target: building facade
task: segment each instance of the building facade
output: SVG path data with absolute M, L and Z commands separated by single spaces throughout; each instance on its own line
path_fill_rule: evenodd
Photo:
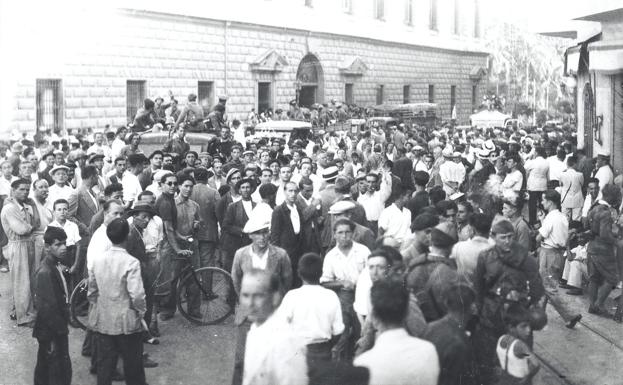
M 603 10 L 578 18 L 578 20 L 597 22 L 601 23 L 601 32 L 590 37 L 567 49 L 566 56 L 566 74 L 576 79 L 578 140 L 578 148 L 585 148 L 589 155 L 595 156 L 601 153 L 609 154 L 611 158 L 611 163 L 616 174 L 623 172 L 623 43 L 623 8 Z
M 4 128 L 33 132 L 37 126 L 68 128 L 116 126 L 128 123 L 146 97 L 167 96 L 169 89 L 183 105 L 189 93 L 195 93 L 207 112 L 221 94 L 228 96 L 228 117 L 242 119 L 254 107 L 259 113 L 267 108 L 286 108 L 290 100 L 298 99 L 300 104 L 327 103 L 333 99 L 362 106 L 390 103 L 434 102 L 438 104 L 443 119 L 449 119 L 455 106 L 458 122 L 467 122 L 486 86 L 487 53 L 480 46 L 481 27 L 477 0 L 232 0 L 225 3 L 197 2 L 192 6 L 142 4 L 130 1 L 132 8 L 73 10 L 71 16 L 75 25 L 48 29 L 37 27 L 37 45 L 50 43 L 53 56 L 24 61 L 26 68 L 15 68 L 17 75 L 3 93 L 11 101 L 0 113 Z

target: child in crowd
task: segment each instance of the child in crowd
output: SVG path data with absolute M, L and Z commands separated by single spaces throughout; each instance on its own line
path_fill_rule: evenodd
M 529 346 L 529 342 L 531 337 L 530 314 L 526 308 L 518 303 L 513 303 L 506 310 L 503 316 L 503 320 L 507 329 L 507 333 L 500 337 L 497 344 L 496 351 L 499 360 L 501 371 L 497 383 L 500 385 L 528 385 L 532 384 L 532 379 L 539 369 L 540 365 L 536 357 Z
M 65 232 L 67 236 L 66 244 L 67 248 L 66 257 L 61 263 L 67 267 L 66 274 L 69 278 L 68 283 L 70 293 L 82 278 L 81 264 L 79 263 L 80 247 L 80 242 L 81 238 L 79 234 L 79 230 L 77 224 L 71 221 L 67 220 L 69 205 L 68 201 L 64 199 L 57 199 L 53 205 L 53 214 L 54 220 L 48 225 L 50 226 L 62 228 Z

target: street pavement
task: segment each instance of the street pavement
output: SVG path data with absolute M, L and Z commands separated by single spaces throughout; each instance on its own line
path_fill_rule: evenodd
M 231 315 L 224 324 L 215 326 L 194 326 L 177 312 L 174 318 L 166 322 L 160 322 L 160 345 L 144 345 L 146 351 L 152 359 L 159 363 L 159 367 L 146 369 L 146 380 L 151 385 L 180 385 L 184 384 L 219 385 L 231 383 L 235 341 L 235 331 Z M 11 293 L 9 274 L 0 274 L 0 385 L 25 385 L 33 383 L 33 374 L 36 361 L 37 341 L 32 336 L 32 328 L 18 327 L 9 318 Z M 72 385 L 96 385 L 96 376 L 89 373 L 89 359 L 80 355 L 84 331 L 70 327 L 69 347 L 73 371 Z
M 535 352 L 542 362 L 542 368 L 533 381 L 533 385 L 623 385 L 623 380 L 620 375 L 619 363 L 623 362 L 623 326 L 610 319 L 590 315 L 585 311 L 588 307 L 586 298 L 569 296 L 562 294 L 562 298 L 583 314 L 583 320 L 572 330 L 565 328 L 562 320 L 550 305 L 547 309 L 549 323 L 544 330 L 535 334 Z M 215 326 L 195 326 L 178 314 L 168 322 L 160 322 L 160 346 L 144 345 L 151 358 L 160 364 L 158 368 L 146 369 L 147 382 L 152 385 L 183 385 L 190 384 L 213 385 L 229 384 L 232 376 L 235 339 L 235 330 L 232 316 L 223 324 Z M 36 358 L 37 342 L 31 335 L 33 329 L 16 326 L 9 318 L 10 304 L 9 274 L 0 274 L 0 385 L 21 385 L 32 384 Z M 81 356 L 80 352 L 84 334 L 83 330 L 70 328 L 69 345 L 73 371 L 73 384 L 86 385 L 96 384 L 95 376 L 88 373 L 89 359 Z M 611 308 L 615 305 L 610 300 L 607 305 Z

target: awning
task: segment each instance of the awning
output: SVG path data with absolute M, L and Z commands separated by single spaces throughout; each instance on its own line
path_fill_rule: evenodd
M 614 41 L 600 41 L 591 43 L 588 45 L 590 69 L 594 71 L 597 71 L 614 74 L 623 71 L 623 40 L 618 40 Z
M 567 49 L 565 57 L 566 61 L 565 62 L 565 70 L 566 68 L 565 75 L 577 75 L 579 67 L 580 57 L 580 46 L 576 46 Z

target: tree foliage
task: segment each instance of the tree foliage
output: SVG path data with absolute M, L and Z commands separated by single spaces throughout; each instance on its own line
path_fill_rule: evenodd
M 487 48 L 491 54 L 489 66 L 489 78 L 491 86 L 504 91 L 506 99 L 507 110 L 524 111 L 548 107 L 555 111 L 560 99 L 570 97 L 562 94 L 560 85 L 562 81 L 563 69 L 563 55 L 568 41 L 561 39 L 547 37 L 526 31 L 514 25 L 506 23 L 490 24 L 485 37 Z M 536 106 L 533 104 L 536 98 Z

